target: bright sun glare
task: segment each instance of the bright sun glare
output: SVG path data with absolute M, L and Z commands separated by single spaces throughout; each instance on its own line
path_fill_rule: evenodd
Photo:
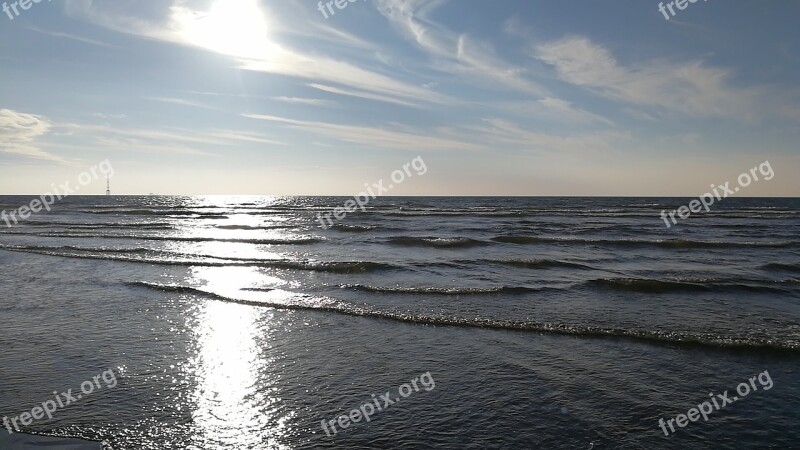
M 175 17 L 182 37 L 191 43 L 216 52 L 232 56 L 254 59 L 263 59 L 268 55 L 271 44 L 268 34 L 267 22 L 257 0 L 217 0 L 207 13 L 201 13 L 181 9 L 175 11 Z

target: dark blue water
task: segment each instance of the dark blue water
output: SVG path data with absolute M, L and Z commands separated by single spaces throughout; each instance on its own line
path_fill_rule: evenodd
M 3 294 L 0 309 L 0 414 L 14 417 L 110 368 L 119 373 L 119 382 L 23 429 L 29 432 L 105 440 L 112 449 L 215 448 L 579 448 L 790 448 L 798 442 L 800 414 L 800 200 L 731 198 L 668 229 L 660 217 L 661 209 L 674 210 L 691 199 L 583 198 L 381 198 L 324 230 L 316 216 L 344 204 L 345 198 L 252 197 L 70 197 L 53 210 L 0 232 Z M 775 386 L 759 390 L 666 437 L 659 426 L 659 418 L 670 419 L 766 370 Z M 372 417 L 329 437 L 319 422 L 334 419 L 429 371 L 436 388 L 416 392 Z M 11 211 L 31 201 L 26 197 L 0 197 L 0 208 Z

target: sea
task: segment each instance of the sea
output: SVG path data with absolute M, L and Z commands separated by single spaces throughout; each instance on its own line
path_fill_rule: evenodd
M 308 449 L 327 448 L 582 449 L 685 449 L 800 448 L 800 199 L 730 197 L 667 228 L 660 215 L 690 203 L 686 198 L 466 197 L 381 197 L 325 227 L 317 217 L 345 204 L 345 197 L 73 196 L 11 227 L 0 221 L 0 417 L 15 418 L 69 391 L 82 397 L 19 429 L 24 433 L 102 441 L 106 449 Z M 32 197 L 2 196 L 0 209 L 10 212 L 30 203 Z M 718 406 L 696 421 L 688 411 L 712 399 Z M 113 373 L 113 385 L 96 376 Z

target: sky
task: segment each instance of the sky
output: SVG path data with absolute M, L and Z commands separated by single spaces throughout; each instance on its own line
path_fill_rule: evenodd
M 800 196 L 800 30 L 800 0 L 699 0 L 672 14 L 653 0 L 492 0 L 339 0 L 344 9 L 307 0 L 42 0 L 24 9 L 7 0 L 8 11 L 0 13 L 0 194 L 40 194 L 107 159 L 113 166 L 112 190 L 116 194 L 353 195 L 420 156 L 429 170 L 394 187 L 390 195 L 697 196 L 768 160 L 776 176 L 748 186 L 739 196 Z M 106 181 L 97 179 L 80 193 L 103 194 Z

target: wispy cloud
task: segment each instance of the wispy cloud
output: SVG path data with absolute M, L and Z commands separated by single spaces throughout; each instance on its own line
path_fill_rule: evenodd
M 134 9 L 109 2 L 90 2 L 78 0 L 67 0 L 67 9 L 73 15 L 96 24 L 119 32 L 172 43 L 201 48 L 230 56 L 236 62 L 239 69 L 295 77 L 300 79 L 346 86 L 390 98 L 431 103 L 445 103 L 447 98 L 430 90 L 357 65 L 354 61 L 348 62 L 323 55 L 307 53 L 291 48 L 255 28 L 265 26 L 254 17 L 261 10 L 255 10 L 247 15 L 248 24 L 242 24 L 236 36 L 220 39 L 220 35 L 232 32 L 229 28 L 231 17 L 216 17 L 234 10 L 230 8 L 214 11 L 209 10 L 206 2 L 191 0 L 175 0 L 163 6 L 160 18 L 144 18 L 136 14 Z M 252 0 L 237 0 L 240 5 L 255 5 Z
M 482 139 L 496 146 L 512 146 L 516 148 L 542 154 L 560 154 L 564 156 L 577 156 L 591 154 L 618 152 L 620 143 L 632 140 L 628 133 L 613 131 L 606 131 L 586 133 L 571 133 L 564 135 L 560 135 L 533 130 L 509 120 L 497 118 L 486 118 L 483 125 L 468 128 L 480 134 Z
M 162 155 L 169 154 L 200 156 L 219 156 L 187 145 L 177 144 L 170 144 L 163 141 L 151 141 L 140 139 L 99 136 L 95 138 L 95 143 L 115 153 L 125 152 L 158 154 Z
M 93 113 L 92 116 L 95 117 L 103 119 L 111 119 L 118 120 L 123 119 L 127 117 L 125 114 L 117 114 L 97 113 Z
M 567 125 L 577 125 L 600 124 L 610 126 L 614 125 L 613 121 L 600 115 L 590 112 L 578 107 L 572 103 L 558 98 L 548 97 L 543 99 L 538 100 L 515 102 L 504 102 L 497 105 L 504 110 L 512 112 L 522 116 L 531 116 L 558 121 Z
M 48 133 L 53 126 L 48 120 L 41 116 L 23 113 L 7 109 L 0 109 L 0 152 L 35 159 L 47 160 L 64 163 L 64 159 L 41 150 L 37 144 L 37 140 Z
M 30 26 L 26 29 L 39 33 L 47 35 L 58 38 L 68 39 L 76 41 L 93 45 L 107 47 L 112 48 L 116 46 L 110 44 L 92 39 L 74 35 L 72 34 L 54 31 L 49 31 L 34 27 Z
M 358 90 L 348 90 L 316 83 L 313 83 L 308 86 L 322 91 L 339 95 L 348 96 L 393 104 L 416 108 L 420 108 L 420 105 L 391 97 Z
M 192 154 L 200 156 L 217 156 L 217 154 L 203 148 L 236 147 L 249 143 L 265 144 L 272 146 L 281 146 L 286 144 L 262 134 L 244 131 L 228 130 L 210 130 L 206 131 L 175 129 L 153 129 L 129 128 L 89 124 L 66 124 L 59 127 L 69 130 L 73 136 L 86 137 L 110 151 L 126 151 L 148 153 L 158 152 L 184 154 Z
M 428 103 L 448 103 L 447 97 L 416 85 L 398 80 L 389 76 L 368 70 L 347 62 L 332 59 L 325 56 L 316 56 L 306 55 L 280 47 L 275 47 L 269 59 L 256 59 L 240 60 L 238 68 L 246 70 L 292 76 L 300 79 L 331 83 L 350 87 L 362 92 L 366 91 L 375 94 L 402 101 L 412 100 Z
M 629 105 L 653 107 L 668 112 L 686 114 L 693 116 L 730 117 L 751 121 L 764 117 L 775 103 L 785 104 L 776 93 L 765 88 L 734 86 L 732 82 L 733 73 L 727 69 L 711 67 L 700 60 L 680 63 L 650 62 L 631 67 L 621 66 L 607 48 L 584 37 L 568 37 L 560 40 L 536 46 L 533 56 L 554 67 L 561 80 L 593 91 L 601 95 Z
M 178 98 L 156 97 L 144 97 L 144 99 L 158 102 L 175 104 L 179 105 L 192 107 L 206 109 L 217 109 L 213 107 L 202 103 L 189 100 L 182 99 Z
M 272 97 L 273 100 L 279 101 L 287 103 L 297 104 L 301 104 L 315 106 L 326 106 L 331 104 L 331 102 L 324 100 L 320 99 L 308 98 L 294 97 L 280 96 L 278 97 Z
M 523 67 L 512 64 L 497 56 L 490 45 L 472 38 L 466 33 L 460 33 L 449 29 L 431 19 L 430 14 L 435 10 L 446 4 L 449 0 L 378 0 L 379 9 L 384 16 L 422 50 L 435 60 L 432 68 L 459 76 L 467 76 L 482 82 L 491 81 L 495 84 L 485 84 L 485 88 L 497 86 L 539 96 L 546 95 L 547 90 L 526 76 L 527 70 Z
M 390 149 L 417 152 L 421 150 L 482 150 L 482 147 L 471 142 L 458 140 L 429 134 L 424 134 L 371 127 L 335 124 L 321 122 L 305 121 L 274 116 L 255 114 L 243 114 L 244 117 L 282 124 L 295 128 L 301 129 L 309 133 L 334 139 L 344 142 L 363 145 L 375 149 Z

